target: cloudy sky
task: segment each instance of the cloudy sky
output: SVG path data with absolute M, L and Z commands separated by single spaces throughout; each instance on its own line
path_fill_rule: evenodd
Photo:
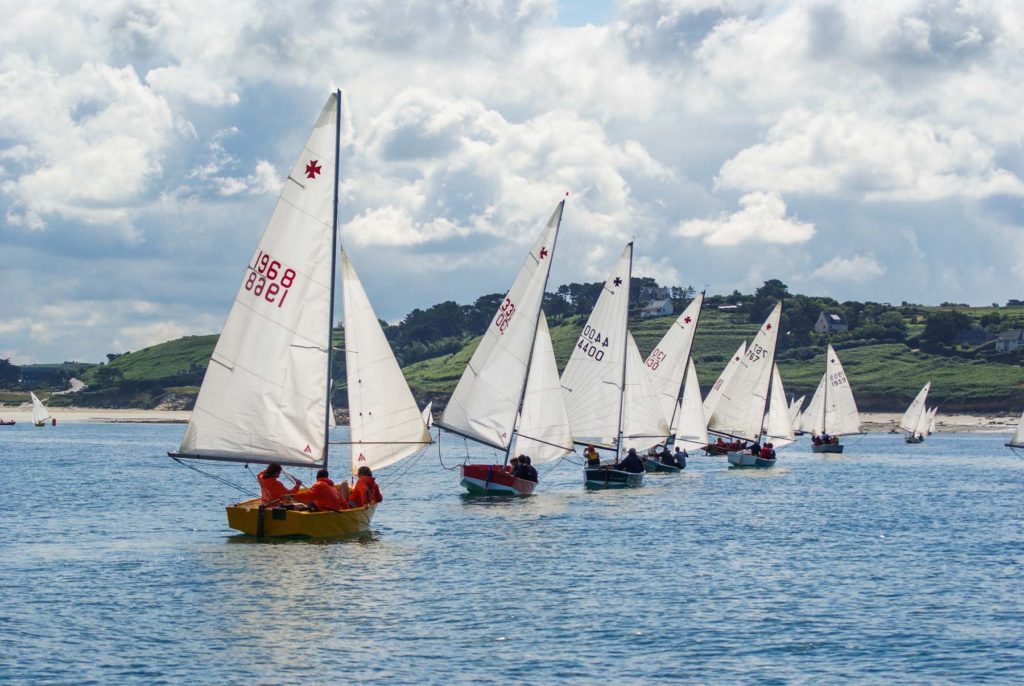
M 551 283 L 602 279 L 627 240 L 636 237 L 636 271 L 667 284 L 706 286 L 711 293 L 751 290 L 768 278 L 780 278 L 797 292 L 882 301 L 989 303 L 1024 296 L 1024 158 L 1024 3 L 1008 0 L 848 0 L 769 2 L 746 0 L 351 0 L 347 2 L 212 3 L 207 0 L 0 1 L 0 328 L 0 355 L 16 362 L 90 360 L 188 334 L 218 332 L 286 173 L 332 88 L 345 91 L 341 199 L 342 234 L 381 318 L 396 320 L 413 308 L 451 298 L 463 303 L 507 287 L 532 239 L 559 199 L 570 192 Z

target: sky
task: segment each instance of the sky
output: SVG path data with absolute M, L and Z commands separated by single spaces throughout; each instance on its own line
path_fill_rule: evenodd
M 286 175 L 330 92 L 344 91 L 340 221 L 343 241 L 381 318 L 396 322 L 414 308 L 506 290 L 554 205 L 569 193 L 550 284 L 603 280 L 627 241 L 636 239 L 634 274 L 714 293 L 751 292 L 767 279 L 782 279 L 793 292 L 886 302 L 990 304 L 1024 296 L 1024 116 L 1024 3 L 1007 0 L 815 0 L 784 2 L 741 0 L 369 0 L 218 4 L 198 0 L 0 1 L 0 354 L 16 363 L 95 360 L 189 334 L 218 333 Z

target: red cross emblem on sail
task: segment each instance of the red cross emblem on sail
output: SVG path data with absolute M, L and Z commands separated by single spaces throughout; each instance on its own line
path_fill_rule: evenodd
M 692 320 L 692 318 L 688 316 L 686 317 L 685 317 L 683 321 L 687 324 L 691 322 Z
M 305 172 L 308 179 L 315 179 L 317 175 L 321 173 L 321 167 L 318 163 L 318 160 L 312 160 L 306 165 Z
M 543 260 L 548 254 L 546 247 L 542 247 L 542 248 L 539 253 L 539 257 Z

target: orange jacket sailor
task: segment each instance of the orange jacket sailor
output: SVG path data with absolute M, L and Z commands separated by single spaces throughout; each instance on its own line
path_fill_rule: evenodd
M 304 503 L 314 505 L 318 511 L 336 511 L 348 508 L 343 500 L 338 488 L 329 477 L 328 470 L 322 469 L 317 472 L 317 481 L 308 489 L 294 495 L 295 500 Z
M 299 492 L 302 485 L 300 481 L 296 480 L 295 485 L 290 489 L 286 488 L 279 480 L 278 478 L 282 471 L 281 465 L 276 463 L 270 463 L 264 470 L 257 475 L 261 488 L 261 496 L 264 504 L 279 504 L 284 497 L 293 495 Z
M 355 485 L 351 489 L 348 500 L 351 507 L 361 507 L 373 503 L 380 503 L 383 498 L 380 490 L 375 480 L 369 467 L 364 466 L 359 468 L 357 474 L 359 478 Z

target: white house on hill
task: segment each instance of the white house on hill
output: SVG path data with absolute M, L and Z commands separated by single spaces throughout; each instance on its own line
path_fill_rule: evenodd
M 671 300 L 655 300 L 643 308 L 640 314 L 641 318 L 649 318 L 670 315 L 674 312 Z
M 997 352 L 1011 352 L 1024 347 L 1024 330 L 1009 330 L 999 334 L 995 342 L 995 348 Z
M 848 325 L 844 317 L 840 313 L 822 311 L 819 316 L 814 325 L 814 331 L 820 334 L 827 334 L 839 332 L 844 332 L 848 330 Z

